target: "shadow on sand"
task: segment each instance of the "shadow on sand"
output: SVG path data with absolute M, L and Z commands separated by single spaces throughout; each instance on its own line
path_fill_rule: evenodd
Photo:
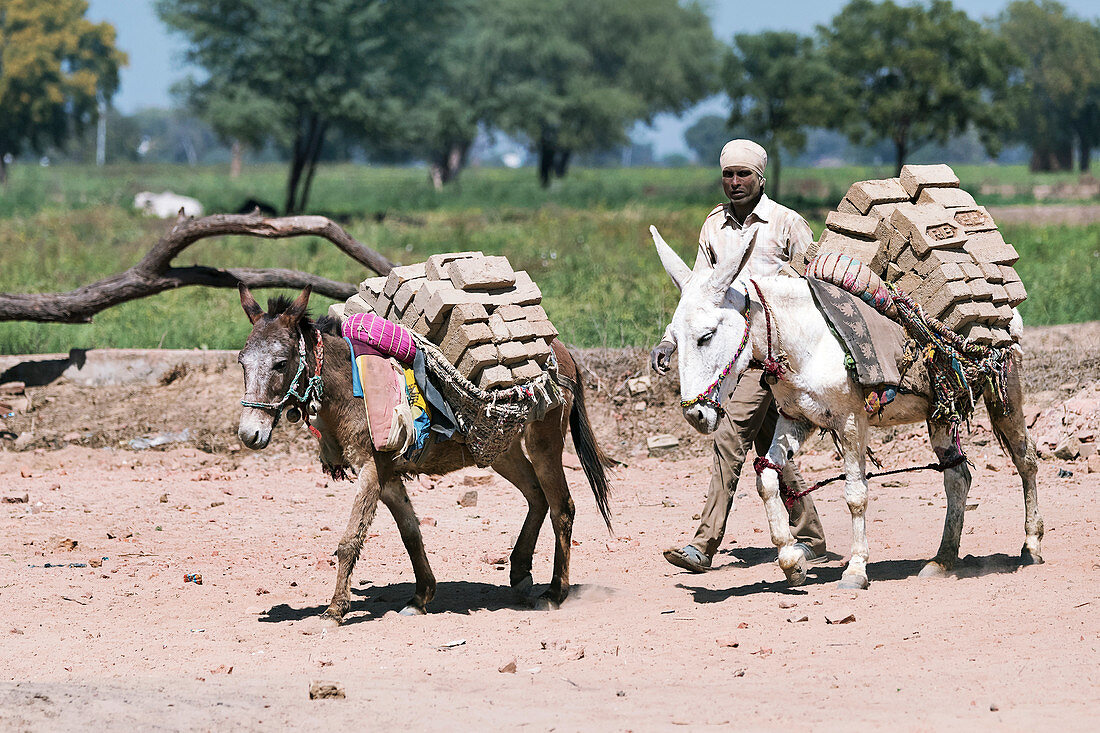
M 761 593 L 775 593 L 785 595 L 804 595 L 806 586 L 819 585 L 840 582 L 846 562 L 835 565 L 810 565 L 807 569 L 809 579 L 805 587 L 793 588 L 788 586 L 779 567 L 775 565 L 776 579 L 728 588 L 718 589 L 695 586 L 680 583 L 676 586 L 692 593 L 696 603 L 717 603 L 731 598 L 744 597 Z M 995 573 L 1000 574 L 1014 573 L 1025 565 L 1018 556 L 997 553 L 979 557 L 968 555 L 959 560 L 950 576 L 954 578 L 973 578 Z M 917 576 L 928 560 L 891 560 L 868 563 L 868 575 L 871 583 L 904 580 Z M 775 562 L 776 552 L 774 548 L 737 548 L 728 553 L 739 558 L 739 562 L 725 567 L 745 567 Z M 830 552 L 828 556 L 830 563 L 839 557 Z
M 526 600 L 517 600 L 510 587 L 478 582 L 456 581 L 438 583 L 435 597 L 428 605 L 428 613 L 451 613 L 468 614 L 476 611 L 519 610 L 534 610 L 534 602 L 547 586 L 536 586 Z M 346 625 L 378 619 L 390 611 L 399 611 L 413 596 L 415 589 L 414 583 L 398 583 L 387 586 L 367 586 L 352 589 L 352 603 L 342 625 Z M 321 605 L 296 608 L 286 604 L 275 605 L 258 618 L 261 623 L 278 623 L 302 620 L 320 615 L 328 606 L 327 602 Z M 578 602 L 598 602 L 612 595 L 615 590 L 601 586 L 580 584 L 571 586 L 566 605 Z

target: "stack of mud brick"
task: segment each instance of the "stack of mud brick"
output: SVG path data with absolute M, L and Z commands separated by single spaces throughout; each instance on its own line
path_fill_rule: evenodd
M 362 312 L 374 313 L 420 334 L 439 346 L 446 358 L 473 383 L 484 389 L 503 388 L 528 381 L 540 375 L 551 355 L 550 343 L 558 334 L 541 305 L 541 292 L 525 271 L 514 272 L 505 256 L 484 256 L 480 251 L 431 255 L 426 262 L 394 268 L 388 276 L 369 279 L 360 284 L 358 292 L 343 305 L 342 317 Z
M 800 274 L 812 257 L 825 252 L 841 252 L 861 261 L 886 281 L 913 297 L 929 316 L 939 319 L 954 331 L 976 343 L 1003 346 L 1012 343 L 1007 328 L 1014 308 L 1026 298 L 1026 291 L 1013 267 L 1019 256 L 1014 248 L 1004 241 L 991 215 L 958 185 L 960 181 L 948 165 L 904 165 L 898 178 L 853 183 L 837 210 L 827 215 L 826 230 L 802 263 L 793 263 Z

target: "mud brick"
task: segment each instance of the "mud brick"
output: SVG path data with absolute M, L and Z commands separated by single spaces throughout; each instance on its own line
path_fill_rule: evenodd
M 1002 284 L 991 284 L 992 292 L 992 302 L 997 305 L 1007 304 L 1010 300 L 1008 292 Z
M 491 333 L 492 340 L 498 344 L 513 339 L 512 333 L 507 322 L 496 312 L 489 315 L 488 323 Z
M 877 241 L 871 241 L 859 239 L 838 233 L 827 229 L 823 234 L 818 246 L 818 253 L 835 252 L 847 255 L 867 265 L 877 273 L 883 269 L 887 258 L 886 248 Z
M 848 214 L 833 211 L 828 213 L 826 221 L 826 227 L 833 231 L 860 239 L 872 240 L 876 238 L 876 231 L 881 221 L 873 217 Z
M 537 338 L 531 341 L 525 342 L 528 358 L 540 365 L 544 365 L 550 357 L 552 350 L 547 341 Z
M 886 274 L 886 279 L 888 282 L 896 284 L 901 277 L 903 276 L 904 272 L 898 265 L 893 262 L 889 262 L 887 265 Z
M 963 249 L 971 255 L 975 262 L 983 262 L 999 264 L 1012 265 L 1019 259 L 1019 255 L 1013 246 L 1005 242 L 999 231 L 992 231 L 970 235 Z
M 439 323 L 446 317 L 453 306 L 462 303 L 478 302 L 482 299 L 481 295 L 458 290 L 448 281 L 442 280 L 438 281 L 426 280 L 421 285 L 409 307 L 419 313 L 423 313 L 431 324 L 435 325 Z
M 918 287 L 910 292 L 914 299 L 923 305 L 927 311 L 934 314 L 943 312 L 951 303 L 964 299 L 972 299 L 972 290 L 969 283 L 961 280 L 947 280 L 941 269 L 935 269 L 925 276 L 921 276 L 921 281 Z
M 479 375 L 476 382 L 480 388 L 488 390 L 511 386 L 514 383 L 511 370 L 507 367 L 502 365 L 496 365 L 485 368 Z
M 526 360 L 527 358 L 527 348 L 521 341 L 507 341 L 496 346 L 498 350 L 501 362 L 510 366 Z
M 853 184 L 845 195 L 845 199 L 851 202 L 859 214 L 866 215 L 873 206 L 880 204 L 907 201 L 911 197 L 900 184 L 899 179 L 894 178 L 890 179 L 861 181 Z
M 925 276 L 936 270 L 940 270 L 948 264 L 959 264 L 971 262 L 970 254 L 960 249 L 936 249 L 929 252 L 927 256 L 918 260 L 914 270 L 920 274 Z
M 995 326 L 1007 328 L 1013 317 L 1014 313 L 1013 307 L 1007 303 L 995 304 L 998 316 L 991 323 Z
M 436 342 L 442 330 L 442 325 L 433 325 L 427 321 L 423 314 L 420 314 L 417 319 L 412 329 L 416 333 L 423 336 L 431 341 Z
M 482 322 L 464 323 L 448 323 L 441 333 L 439 344 L 446 358 L 453 364 L 461 357 L 468 347 L 492 341 L 492 334 L 488 324 Z M 422 316 L 421 317 L 427 324 L 427 319 Z
M 905 235 L 895 229 L 887 222 L 883 221 L 879 229 L 879 236 L 875 237 L 881 242 L 886 242 L 887 261 L 897 261 L 903 249 L 909 248 L 909 240 Z M 915 261 L 915 255 L 913 257 Z
M 978 304 L 968 301 L 956 303 L 938 317 L 950 330 L 958 331 L 964 326 L 979 320 L 981 315 Z
M 934 204 L 948 208 L 971 207 L 976 205 L 975 199 L 966 191 L 960 188 L 923 188 L 916 201 L 917 204 Z
M 984 277 L 979 277 L 966 282 L 971 291 L 974 300 L 979 301 L 992 301 L 993 297 L 993 285 L 987 282 Z
M 390 318 L 393 320 L 409 330 L 414 330 L 415 326 L 419 319 L 423 317 L 423 314 L 416 312 L 413 308 L 405 309 L 397 319 Z M 432 326 L 436 324 L 428 324 Z
M 345 303 L 335 302 L 329 306 L 327 314 L 331 317 L 336 319 L 342 322 L 345 318 Z
M 988 281 L 996 284 L 1004 281 L 1000 266 L 992 263 L 978 262 L 977 266 Z
M 482 251 L 466 251 L 468 252 L 444 253 L 429 256 L 424 264 L 425 268 L 424 276 L 431 280 L 444 280 L 448 278 L 445 269 L 447 264 L 455 260 L 483 256 Z
M 796 257 L 791 263 L 793 267 L 800 275 L 804 275 L 808 264 L 812 260 L 817 256 L 820 244 L 816 241 L 810 241 L 807 245 L 801 257 Z
M 394 267 L 390 272 L 386 279 L 385 285 L 381 292 L 388 298 L 392 298 L 402 283 L 410 279 L 425 278 L 425 263 L 417 263 L 411 265 Z
M 489 290 L 487 296 L 480 294 L 480 302 L 497 306 L 509 304 L 526 305 L 536 305 L 541 303 L 541 292 L 536 284 L 532 280 L 526 271 L 517 271 L 515 285 L 505 288 Z
M 1009 346 L 1014 342 L 1007 328 L 999 328 L 991 329 L 993 333 L 993 346 L 999 348 Z
M 993 341 L 993 334 L 990 328 L 979 323 L 970 324 L 966 337 L 973 343 L 981 345 L 992 345 Z
M 888 222 L 892 216 L 893 212 L 897 207 L 898 203 L 883 203 L 872 206 L 868 213 L 869 216 L 883 220 Z
M 448 263 L 443 269 L 451 281 L 457 288 L 465 290 L 484 290 L 510 286 L 515 284 L 515 274 L 506 257 L 500 256 L 488 256 L 484 257 L 456 259 Z
M 511 371 L 514 382 L 527 382 L 537 378 L 543 373 L 543 369 L 539 364 L 532 360 L 528 360 L 517 366 L 513 367 Z
M 997 267 L 1001 275 L 1002 282 L 1006 284 L 1010 282 L 1020 282 L 1019 276 L 1015 271 L 1013 267 L 1009 265 L 992 265 Z
M 357 293 L 349 298 L 344 305 L 344 314 L 347 316 L 358 313 L 370 313 L 375 312 L 373 307 L 364 299 L 362 295 Z
M 990 301 L 976 303 L 979 309 L 979 320 L 988 325 L 997 322 L 1001 316 L 997 307 Z
M 962 266 L 964 263 L 959 263 L 949 262 L 941 265 L 939 268 L 946 280 L 968 280 L 973 278 L 967 275 Z
M 498 315 L 506 322 L 521 320 L 525 318 L 525 307 L 512 304 L 507 304 L 498 307 L 494 310 L 494 314 Z
M 906 246 L 899 250 L 897 256 L 892 258 L 902 273 L 913 271 L 918 271 L 923 262 L 915 255 L 910 247 Z M 970 256 L 967 256 L 968 261 Z
M 973 279 L 986 277 L 984 271 L 980 268 L 978 264 L 971 261 L 971 262 L 958 263 L 957 266 L 963 273 L 965 278 L 969 280 Z
M 951 168 L 944 164 L 934 164 L 932 165 L 906 165 L 902 167 L 899 178 L 900 185 L 906 192 L 909 198 L 917 199 L 922 191 L 927 188 L 959 188 L 959 180 Z
M 534 335 L 531 333 L 530 324 L 525 320 L 520 320 L 516 321 L 507 321 L 505 322 L 510 334 L 510 338 L 514 340 L 525 341 L 530 339 Z
M 1009 296 L 1009 305 L 1014 308 L 1024 301 L 1027 296 L 1023 283 L 1018 280 L 1013 282 L 1005 282 L 1004 286 Z
M 408 308 L 408 305 L 413 299 L 423 283 L 428 281 L 423 278 L 415 278 L 407 280 L 401 284 L 392 299 L 394 303 L 399 309 L 404 310 Z
M 930 249 L 959 247 L 968 240 L 959 226 L 951 221 L 946 209 L 932 205 L 901 204 L 895 209 L 890 222 L 897 230 L 907 236 L 915 253 L 923 258 Z
M 920 287 L 924 281 L 923 277 L 914 272 L 907 272 L 894 282 L 895 287 L 903 292 L 911 294 Z
M 558 331 L 549 320 L 537 320 L 535 321 L 528 321 L 528 331 L 533 337 L 544 339 L 549 342 L 558 336 Z
M 488 313 L 484 305 L 479 302 L 474 302 L 470 303 L 460 303 L 453 306 L 448 317 L 449 322 L 459 323 L 476 322 L 483 322 L 488 320 Z
M 523 306 L 523 317 L 527 320 L 532 321 L 549 320 L 544 308 L 540 305 L 531 305 L 527 306 Z
M 382 293 L 388 278 L 384 275 L 379 277 L 369 278 L 359 283 L 357 289 L 360 294 L 367 293 L 372 293 L 376 299 L 380 293 Z
M 499 356 L 496 345 L 491 344 L 481 344 L 466 350 L 455 365 L 461 373 L 471 378 L 478 372 L 488 366 L 499 364 Z
M 997 226 L 985 207 L 979 206 L 970 206 L 956 209 L 950 212 L 952 220 L 961 227 L 965 233 L 970 234 L 996 230 Z
M 843 198 L 837 208 L 838 213 L 862 215 L 858 208 L 849 200 L 847 198 Z

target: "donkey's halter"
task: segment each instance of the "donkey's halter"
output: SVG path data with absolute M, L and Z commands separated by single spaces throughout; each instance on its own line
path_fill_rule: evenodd
M 323 391 L 323 381 L 321 375 L 324 354 L 320 330 L 316 332 L 317 339 L 314 351 L 316 359 L 315 374 L 309 378 L 303 393 L 299 394 L 296 389 L 299 379 L 303 376 L 306 366 L 306 348 L 303 334 L 299 328 L 299 362 L 296 374 L 292 380 L 287 392 L 279 402 L 273 403 L 256 402 L 241 400 L 241 406 L 264 409 L 279 410 L 290 401 L 294 400 L 308 408 L 309 412 L 314 413 L 319 409 Z
M 780 380 L 789 366 L 785 355 L 781 355 L 777 358 L 773 358 L 772 343 L 772 325 L 771 310 L 763 295 L 758 283 L 754 280 L 750 280 L 760 299 L 765 316 L 767 343 L 767 356 L 763 365 L 764 379 L 768 384 L 774 385 Z
M 711 385 L 698 395 L 688 400 L 681 400 L 681 409 L 686 409 L 698 404 L 708 405 L 717 411 L 719 419 L 726 414 L 719 401 L 722 383 L 733 370 L 738 359 L 741 355 L 749 342 L 751 321 L 748 314 L 749 296 L 746 288 L 745 330 L 741 341 L 733 357 Z

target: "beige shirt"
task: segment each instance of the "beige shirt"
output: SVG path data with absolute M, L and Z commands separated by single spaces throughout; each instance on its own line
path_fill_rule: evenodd
M 762 193 L 757 205 L 748 215 L 743 224 L 737 222 L 730 202 L 715 207 L 704 221 L 699 238 L 699 248 L 693 270 L 693 276 L 731 258 L 741 262 L 746 256 L 747 249 L 755 238 L 755 243 L 738 277 L 742 282 L 750 279 L 777 275 L 785 264 L 789 263 L 794 255 L 803 253 L 813 240 L 813 233 L 807 222 L 796 212 L 772 200 Z M 673 341 L 669 327 L 665 330 L 664 340 Z

